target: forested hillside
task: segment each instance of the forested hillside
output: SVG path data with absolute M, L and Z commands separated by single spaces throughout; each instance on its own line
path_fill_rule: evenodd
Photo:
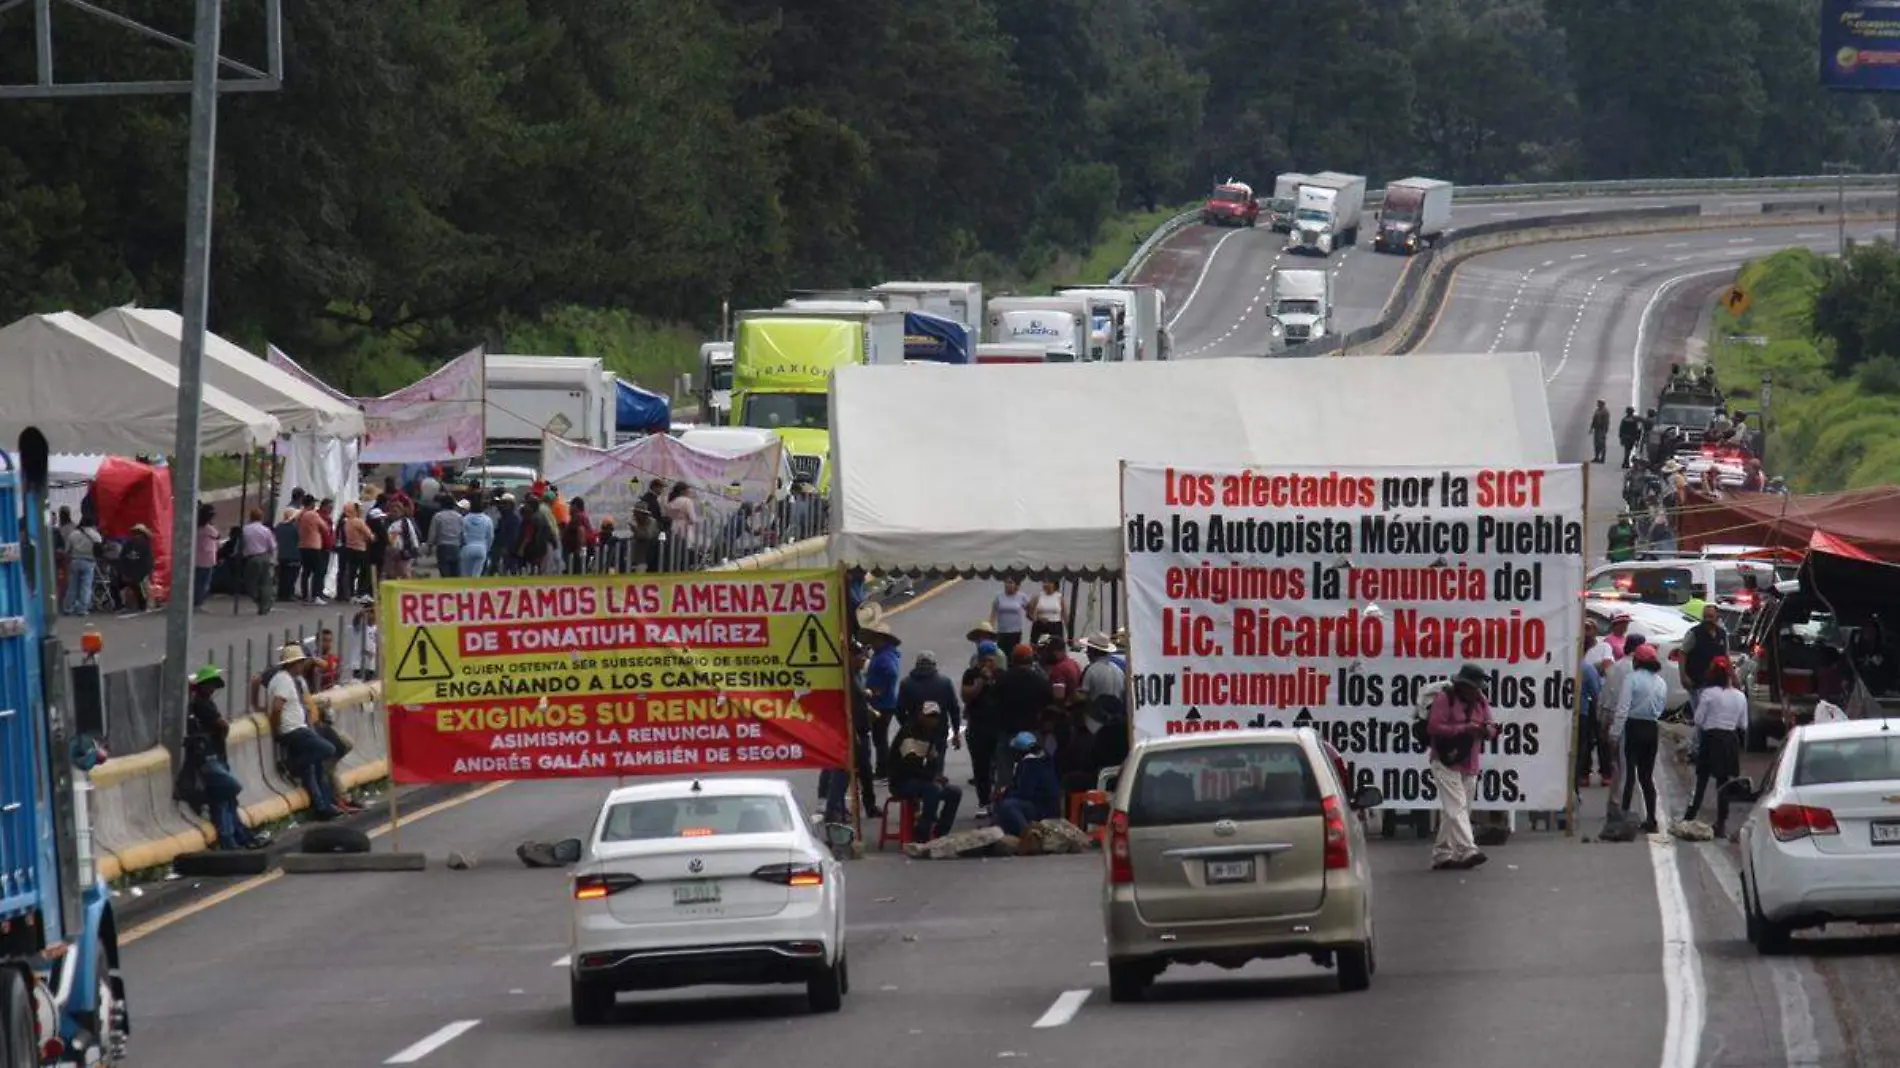
M 1288 167 L 1352 169 L 1379 181 L 1419 172 L 1466 182 L 1813 172 L 1824 158 L 1890 166 L 1888 132 L 1869 97 L 1828 97 L 1815 84 L 1816 0 L 833 0 L 304 0 L 287 5 L 285 91 L 225 98 L 220 131 L 214 327 L 253 342 L 266 336 L 349 385 L 404 352 L 436 358 L 580 306 L 624 319 L 710 325 L 724 296 L 738 304 L 776 300 L 788 287 L 851 284 L 905 276 L 1022 277 L 1088 245 L 1114 213 L 1184 201 L 1227 173 L 1259 179 Z M 187 109 L 182 97 L 0 104 L 0 318 L 67 307 L 87 312 L 118 300 L 177 303 Z M 186 76 L 184 57 L 61 7 L 61 79 Z M 31 80 L 30 9 L 0 13 L 0 77 Z M 261 62 L 261 4 L 228 0 L 227 54 Z M 189 3 L 123 0 L 116 7 L 189 38 Z

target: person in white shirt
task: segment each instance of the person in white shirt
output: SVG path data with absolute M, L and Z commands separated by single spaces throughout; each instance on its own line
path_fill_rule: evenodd
M 1033 598 L 1030 626 L 1030 635 L 1032 645 L 1045 635 L 1050 635 L 1066 646 L 1067 640 L 1066 614 L 1059 583 L 1055 581 L 1043 581 L 1041 592 Z
M 274 734 L 283 752 L 285 767 L 308 793 L 315 818 L 327 820 L 342 814 L 336 805 L 324 772 L 325 764 L 336 755 L 336 749 L 312 727 L 306 703 L 309 694 L 302 678 L 313 662 L 299 644 L 287 644 L 280 651 L 280 667 L 267 682 L 265 703 Z
M 1740 761 L 1749 715 L 1747 695 L 1734 686 L 1732 666 L 1726 657 L 1717 657 L 1710 666 L 1707 678 L 1708 684 L 1695 706 L 1695 726 L 1702 739 L 1696 762 L 1696 784 L 1684 820 L 1695 820 L 1709 782 L 1715 781 L 1717 815 L 1713 830 L 1717 838 L 1724 837 L 1729 804 L 1723 790 L 1727 783 L 1740 775 Z
M 1005 578 L 1002 592 L 995 597 L 992 605 L 990 622 L 994 638 L 1005 656 L 1012 655 L 1016 645 L 1021 644 L 1028 626 L 1031 597 L 1021 590 L 1019 578 Z

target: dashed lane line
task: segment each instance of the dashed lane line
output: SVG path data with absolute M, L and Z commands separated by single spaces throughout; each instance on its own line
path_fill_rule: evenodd
M 417 1063 L 447 1044 L 480 1024 L 480 1019 L 459 1020 L 448 1024 L 384 1061 L 385 1066 Z
M 1043 1029 L 1063 1026 L 1071 1021 L 1091 996 L 1092 991 L 1088 989 L 1072 989 L 1062 993 L 1033 1025 L 1036 1029 Z

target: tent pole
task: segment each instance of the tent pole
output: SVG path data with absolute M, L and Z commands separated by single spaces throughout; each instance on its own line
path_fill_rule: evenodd
M 241 477 L 239 505 L 237 522 L 240 529 L 238 558 L 242 564 L 242 528 L 246 522 L 249 504 L 248 495 L 249 483 L 253 451 L 247 450 L 244 455 L 243 466 Z M 239 613 L 242 600 L 241 592 L 233 595 L 233 616 Z
M 182 291 L 183 332 L 180 345 L 173 496 L 171 579 L 168 594 L 165 657 L 161 670 L 160 741 L 171 753 L 178 754 L 183 742 L 193 615 L 192 597 L 195 556 L 192 550 L 200 482 L 200 437 L 203 396 L 203 362 L 207 331 L 222 0 L 196 0 L 188 162 L 185 251 Z

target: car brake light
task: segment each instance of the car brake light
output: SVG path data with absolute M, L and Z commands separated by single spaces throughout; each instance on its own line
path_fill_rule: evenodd
M 813 887 L 822 886 L 824 881 L 823 870 L 819 865 L 789 863 L 763 866 L 752 872 L 752 878 L 790 887 Z
M 1777 840 L 1787 842 L 1810 836 L 1839 835 L 1839 828 L 1831 809 L 1797 804 L 1784 804 L 1772 808 L 1769 813 L 1772 832 Z
M 1122 885 L 1132 883 L 1133 877 L 1129 834 L 1129 820 L 1126 811 L 1116 810 L 1111 815 L 1109 822 L 1108 856 L 1110 869 L 1109 876 L 1111 884 Z
M 1323 813 L 1325 824 L 1324 866 L 1328 871 L 1350 868 L 1350 843 L 1341 802 L 1336 796 L 1329 796 L 1323 799 Z
M 574 882 L 574 896 L 576 900 L 598 900 L 627 889 L 640 885 L 642 881 L 636 876 L 624 873 L 598 873 L 576 876 Z
M 712 836 L 716 833 L 712 828 L 695 827 L 691 828 L 684 828 L 679 833 L 679 837 L 703 837 Z

